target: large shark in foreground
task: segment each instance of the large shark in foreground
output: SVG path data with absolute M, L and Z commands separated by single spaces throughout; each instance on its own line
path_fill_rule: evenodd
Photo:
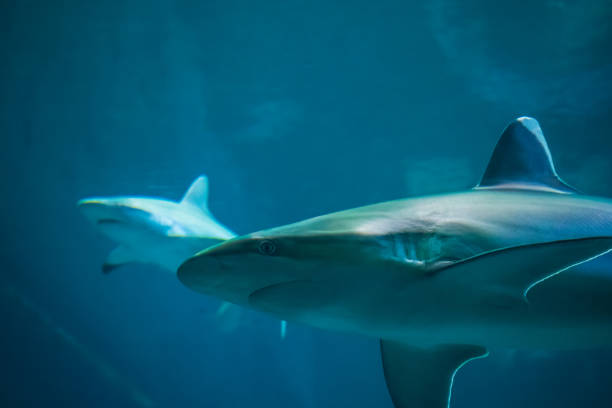
M 503 133 L 480 183 L 471 191 L 387 202 L 326 215 L 236 238 L 208 249 L 187 260 L 178 270 L 179 280 L 198 292 L 266 312 L 283 319 L 326 329 L 357 333 L 380 338 L 383 369 L 390 394 L 396 408 L 447 408 L 454 375 L 467 361 L 486 356 L 491 347 L 530 348 L 570 348 L 612 345 L 612 270 L 609 274 L 567 269 L 605 254 L 612 249 L 612 201 L 579 194 L 557 176 L 546 141 L 536 120 L 524 117 L 512 122 Z

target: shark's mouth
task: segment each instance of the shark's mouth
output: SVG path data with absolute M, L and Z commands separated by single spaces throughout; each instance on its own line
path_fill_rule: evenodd
M 281 286 L 294 281 L 286 276 L 260 274 L 254 273 L 248 266 L 234 266 L 232 260 L 222 256 L 210 255 L 205 251 L 185 261 L 179 268 L 177 272 L 178 279 L 186 286 L 202 294 L 214 296 L 239 305 L 248 305 L 250 297 L 259 291 L 270 287 Z
M 96 224 L 99 225 L 118 224 L 123 224 L 124 222 L 120 220 L 116 219 L 108 218 L 105 218 L 97 220 Z
M 283 281 L 262 287 L 252 292 L 248 297 L 248 304 L 252 307 L 259 310 L 292 318 L 302 314 L 320 310 L 334 304 L 339 299 L 340 291 L 337 284 L 332 282 L 320 281 L 316 281 L 305 279 Z
M 266 291 L 270 291 L 274 289 L 282 288 L 288 286 L 289 286 L 304 282 L 311 282 L 306 280 L 299 280 L 295 279 L 293 280 L 289 280 L 281 281 L 270 283 L 265 284 L 260 287 L 255 288 L 248 296 L 249 302 L 250 302 L 252 298 L 257 298 L 261 293 L 265 293 Z

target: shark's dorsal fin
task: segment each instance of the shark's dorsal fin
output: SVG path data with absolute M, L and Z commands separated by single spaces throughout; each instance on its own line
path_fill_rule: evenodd
M 191 185 L 181 200 L 181 204 L 185 204 L 193 206 L 202 210 L 208 214 L 208 178 L 204 175 L 200 175 Z
M 538 190 L 562 193 L 576 193 L 576 190 L 567 184 L 557 175 L 547 143 L 537 120 L 527 117 L 521 117 L 512 122 L 504 131 L 498 142 L 482 179 L 476 189 L 517 189 Z

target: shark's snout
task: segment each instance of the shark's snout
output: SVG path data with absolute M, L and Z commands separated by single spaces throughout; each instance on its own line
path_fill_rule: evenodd
M 184 262 L 179 268 L 177 272 L 177 277 L 184 285 L 200 292 L 204 291 L 202 289 L 207 286 L 212 274 L 219 273 L 223 268 L 222 264 L 217 257 L 207 255 L 201 253 Z
M 252 245 L 249 239 L 237 238 L 213 246 L 205 249 L 183 263 L 178 270 L 177 275 L 179 279 L 187 286 L 195 289 L 196 286 L 201 288 L 203 285 L 210 286 L 216 280 L 220 278 L 229 278 L 228 274 L 231 274 L 233 270 L 243 269 L 249 264 L 243 260 L 248 257 Z
M 112 239 L 117 241 L 121 241 L 129 238 L 133 241 L 140 241 L 145 238 L 143 231 L 152 231 L 147 222 L 149 217 L 148 213 L 111 198 L 89 198 L 81 200 L 77 203 L 78 208 L 89 221 L 96 226 L 98 230 Z
M 222 258 L 230 256 L 237 256 L 250 253 L 256 247 L 256 243 L 254 239 L 246 237 L 241 237 L 237 238 L 234 238 L 208 248 L 199 253 L 209 257 Z
M 197 292 L 220 297 L 231 302 L 239 304 L 244 302 L 252 291 L 253 277 L 246 270 L 245 265 L 241 260 L 240 251 L 233 245 L 221 244 L 203 251 L 185 261 L 179 268 L 177 272 L 177 277 L 184 285 Z
M 77 202 L 77 206 L 88 219 L 96 224 L 100 225 L 125 222 L 135 222 L 140 219 L 148 217 L 148 212 L 139 208 L 132 206 L 129 202 L 125 202 L 111 198 L 86 198 Z
M 274 256 L 275 245 L 272 240 L 256 237 L 247 236 L 233 239 L 204 250 L 184 262 L 179 268 L 177 274 L 179 280 L 186 286 L 193 290 L 204 294 L 216 296 L 233 303 L 246 305 L 250 294 L 262 288 L 280 282 L 287 281 L 287 268 L 280 257 Z
M 116 209 L 114 209 L 112 204 L 107 199 L 89 198 L 87 199 L 83 199 L 77 202 L 77 206 L 82 213 L 93 223 L 97 223 L 104 220 L 114 220 L 118 221 L 119 218 Z

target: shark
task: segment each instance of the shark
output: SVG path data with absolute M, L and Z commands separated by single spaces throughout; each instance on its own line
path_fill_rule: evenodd
M 486 357 L 492 348 L 555 350 L 612 346 L 612 273 L 605 268 L 580 268 L 612 250 L 612 200 L 580 193 L 560 178 L 538 121 L 522 116 L 509 124 L 500 137 L 481 180 L 472 190 L 403 199 L 337 212 L 237 237 L 199 252 L 179 266 L 177 276 L 184 285 L 196 292 L 261 311 L 284 320 L 325 329 L 379 338 L 382 367 L 390 397 L 396 408 L 449 408 L 455 374 L 470 361 Z
M 201 250 L 232 238 L 237 237 L 235 233 L 216 219 L 208 207 L 209 183 L 207 175 L 201 175 L 193 182 L 179 202 L 161 198 L 137 196 L 95 197 L 79 200 L 77 205 L 86 218 L 90 220 L 100 232 L 119 244 L 107 257 L 102 266 L 103 273 L 107 274 L 122 266 L 135 263 L 150 264 L 175 274 L 181 263 Z M 223 301 L 216 312 L 216 317 L 224 316 L 233 305 Z M 280 337 L 282 341 L 287 336 L 287 322 L 280 321 Z
M 84 198 L 76 204 L 86 218 L 90 220 L 100 232 L 119 244 L 108 256 L 102 266 L 102 271 L 107 274 L 125 264 L 136 263 L 153 264 L 174 274 L 182 262 L 201 250 L 237 236 L 236 234 L 215 219 L 208 207 L 209 183 L 206 175 L 201 175 L 192 184 L 179 202 L 159 198 L 134 196 L 100 197 Z

